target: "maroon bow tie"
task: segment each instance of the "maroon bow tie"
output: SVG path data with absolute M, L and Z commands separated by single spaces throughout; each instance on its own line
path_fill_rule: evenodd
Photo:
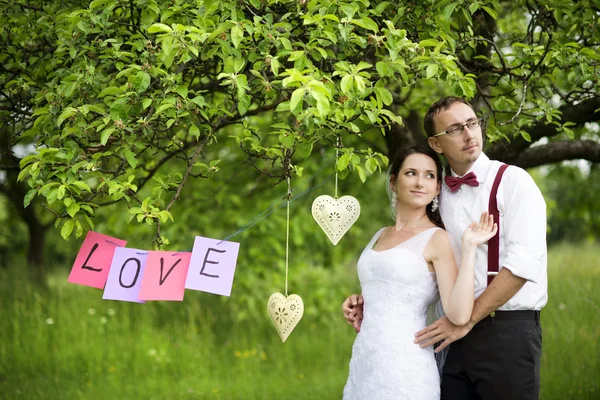
M 462 184 L 466 184 L 475 187 L 479 186 L 476 175 L 472 172 L 468 173 L 461 178 L 452 176 L 445 176 L 444 180 L 446 184 L 449 188 L 452 193 L 456 192 Z

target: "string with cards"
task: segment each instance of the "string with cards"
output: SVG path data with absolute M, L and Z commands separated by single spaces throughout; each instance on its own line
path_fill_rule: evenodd
M 286 164 L 287 195 L 285 204 L 277 206 L 278 201 L 233 234 L 221 240 L 196 235 L 192 251 L 152 251 L 125 247 L 128 241 L 101 234 L 97 232 L 89 231 L 79 251 L 67 282 L 103 289 L 103 299 L 143 303 L 148 300 L 183 301 L 185 289 L 191 289 L 230 297 L 240 244 L 227 240 L 250 228 L 273 213 L 277 209 L 286 206 L 285 295 L 275 291 L 269 298 L 267 309 L 282 341 L 285 342 L 302 317 L 304 309 L 302 298 L 296 294 L 288 295 L 290 210 L 291 203 L 325 183 L 320 183 L 293 197 L 290 178 L 288 157 Z M 316 198 L 312 206 L 312 215 L 332 243 L 336 245 L 358 218 L 360 213 L 360 205 L 353 196 L 338 197 L 338 174 L 337 165 L 340 141 L 338 136 L 336 151 L 335 188 L 334 197 L 323 195 Z M 331 162 L 322 165 L 316 175 Z
M 357 199 L 353 196 L 345 195 L 338 199 L 338 171 L 337 164 L 341 142 L 339 136 L 337 137 L 336 154 L 335 181 L 335 188 L 334 197 L 326 195 L 322 195 L 316 198 L 312 205 L 312 216 L 333 244 L 335 246 L 347 232 L 360 216 L 360 205 Z

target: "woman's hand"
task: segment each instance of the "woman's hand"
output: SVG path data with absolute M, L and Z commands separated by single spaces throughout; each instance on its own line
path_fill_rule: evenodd
M 493 216 L 486 211 L 481 214 L 480 221 L 471 223 L 464 232 L 462 238 L 463 245 L 477 246 L 488 241 L 490 239 L 496 235 L 497 231 L 497 224 L 494 223 Z

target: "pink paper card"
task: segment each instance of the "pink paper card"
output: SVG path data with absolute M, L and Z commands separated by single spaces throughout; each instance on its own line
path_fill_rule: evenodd
M 139 300 L 153 300 L 182 301 L 184 297 L 186 279 L 192 253 L 185 252 L 149 251 L 139 296 Z
M 140 289 L 148 252 L 143 250 L 120 247 L 116 249 L 114 255 L 103 295 L 103 299 L 112 300 L 117 300 L 142 303 L 145 301 L 139 299 L 139 293 Z
M 186 281 L 185 288 L 195 290 L 226 296 L 230 296 L 231 292 L 239 248 L 239 243 L 220 240 L 196 236 L 191 257 L 189 270 Z
M 67 282 L 103 289 L 108 276 L 112 258 L 116 248 L 126 246 L 126 241 L 91 231 L 88 232 L 74 263 Z

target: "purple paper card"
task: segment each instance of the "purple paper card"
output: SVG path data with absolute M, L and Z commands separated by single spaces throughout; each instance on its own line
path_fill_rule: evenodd
M 230 296 L 231 292 L 239 248 L 239 243 L 220 240 L 196 236 L 195 239 L 187 277 L 186 281 L 185 288 L 195 290 L 226 296 Z
M 144 301 L 139 299 L 139 293 L 141 285 L 148 252 L 143 250 L 120 247 L 116 249 L 113 257 L 106 284 L 103 299 L 144 303 Z

